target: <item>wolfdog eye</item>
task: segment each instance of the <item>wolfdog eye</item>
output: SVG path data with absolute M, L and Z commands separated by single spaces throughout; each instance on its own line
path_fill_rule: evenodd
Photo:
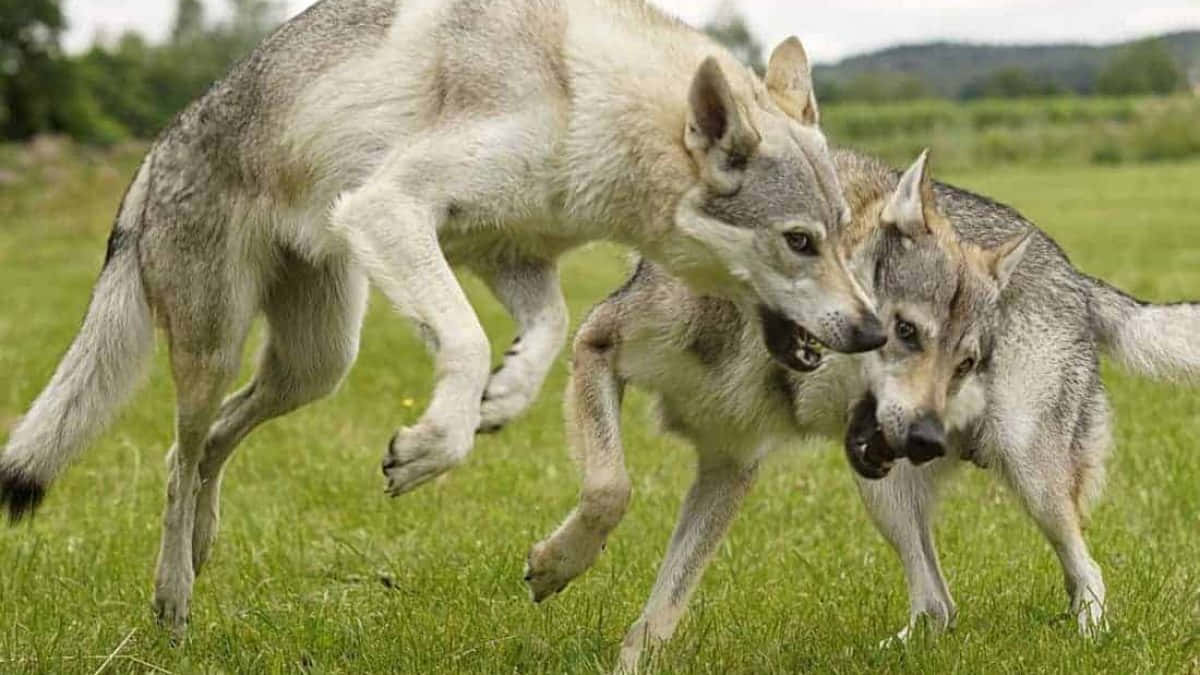
M 920 347 L 917 339 L 917 329 L 913 324 L 901 318 L 897 318 L 895 328 L 896 337 L 912 348 L 916 349 Z
M 956 367 L 955 376 L 960 378 L 968 374 L 974 369 L 975 361 L 973 358 L 966 358 Z
M 815 249 L 813 245 L 812 239 L 808 234 L 798 231 L 790 231 L 783 234 L 787 244 L 795 253 L 805 255 L 811 255 L 815 254 Z

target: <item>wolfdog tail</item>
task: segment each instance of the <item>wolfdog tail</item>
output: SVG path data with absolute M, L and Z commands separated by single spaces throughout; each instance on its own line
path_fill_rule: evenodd
M 1089 278 L 1091 313 L 1095 332 L 1106 352 L 1117 359 L 1131 371 L 1158 379 L 1200 380 L 1200 303 L 1152 304 L 1140 301 L 1098 279 Z
M 105 426 L 137 386 L 153 344 L 153 320 L 144 289 L 135 243 L 140 233 L 150 172 L 146 161 L 139 170 L 124 199 L 108 244 L 108 255 L 96 285 L 82 327 L 54 373 L 50 381 L 15 428 L 0 459 L 0 505 L 7 508 L 12 523 L 35 511 L 51 481 Z

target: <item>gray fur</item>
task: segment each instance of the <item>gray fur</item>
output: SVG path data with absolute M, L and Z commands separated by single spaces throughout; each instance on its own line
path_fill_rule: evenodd
M 477 430 L 495 430 L 522 413 L 535 397 L 566 337 L 567 315 L 557 277 L 556 258 L 584 242 L 603 238 L 631 245 L 677 274 L 748 307 L 762 305 L 812 330 L 831 348 L 865 349 L 862 326 L 878 324 L 869 298 L 834 252 L 802 257 L 787 249 L 785 234 L 801 228 L 836 241 L 846 209 L 817 119 L 808 62 L 797 40 L 786 41 L 771 58 L 771 88 L 711 39 L 637 0 L 323 0 L 281 27 L 205 95 L 184 110 L 155 142 L 124 201 L 85 325 L 50 383 L 12 436 L 0 461 L 0 496 L 14 517 L 28 514 L 50 482 L 105 424 L 129 394 L 152 343 L 152 316 L 165 328 L 179 402 L 154 603 L 161 619 L 176 635 L 184 630 L 194 577 L 208 557 L 217 526 L 220 479 L 227 458 L 254 427 L 333 391 L 355 359 L 368 281 L 421 330 L 433 355 L 437 383 L 418 423 L 395 432 L 382 462 L 391 495 L 412 490 L 467 459 Z M 517 322 L 521 337 L 494 372 L 486 335 L 450 266 L 464 266 L 481 275 Z M 221 402 L 238 371 L 248 327 L 258 313 L 266 314 L 270 334 L 252 385 Z
M 883 350 L 856 356 L 830 355 L 815 373 L 782 372 L 762 349 L 756 323 L 734 305 L 698 295 L 663 270 L 645 262 L 623 290 L 600 305 L 580 329 L 568 402 L 584 476 L 581 504 L 557 530 L 530 550 L 527 578 L 535 601 L 547 598 L 589 567 L 628 506 L 628 480 L 621 456 L 617 398 L 604 399 L 591 383 L 610 380 L 609 392 L 630 384 L 657 394 L 668 430 L 686 436 L 697 448 L 701 470 L 692 494 L 704 494 L 711 466 L 726 466 L 725 480 L 751 475 L 761 456 L 774 447 L 816 433 L 841 440 L 851 408 L 868 393 L 879 399 L 872 411 L 893 455 L 883 458 L 882 480 L 858 479 L 864 501 L 876 525 L 901 556 L 910 590 L 912 622 L 927 614 L 938 627 L 951 623 L 956 611 L 938 561 L 931 523 L 940 485 L 965 458 L 993 470 L 1014 489 L 1061 559 L 1074 616 L 1088 635 L 1103 626 L 1105 586 L 1080 534 L 1090 504 L 1099 492 L 1110 439 L 1109 409 L 1097 368 L 1100 350 L 1111 349 L 1146 373 L 1196 376 L 1198 348 L 1182 341 L 1148 342 L 1138 337 L 1171 336 L 1186 334 L 1200 319 L 1196 305 L 1147 306 L 1077 271 L 1051 239 L 1009 208 L 949 186 L 930 184 L 922 198 L 916 180 L 908 185 L 921 205 L 922 231 L 884 222 L 885 203 L 899 175 L 868 157 L 840 151 L 834 157 L 855 218 L 843 242 L 893 335 Z M 719 519 L 683 514 L 650 600 L 624 641 L 620 669 L 634 671 L 644 650 L 671 637 L 708 552 L 721 537 L 744 492 L 727 481 Z M 907 430 L 923 415 L 932 415 L 946 428 L 946 457 L 919 466 L 903 460 Z M 919 327 L 920 349 L 907 348 L 896 334 L 896 319 L 908 315 Z M 583 336 L 605 335 L 605 358 L 588 358 L 592 343 Z M 624 499 L 614 503 L 590 499 L 620 484 Z

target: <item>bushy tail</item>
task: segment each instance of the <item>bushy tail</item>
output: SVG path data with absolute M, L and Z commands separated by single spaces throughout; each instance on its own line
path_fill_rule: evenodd
M 1131 371 L 1159 379 L 1200 380 L 1200 303 L 1185 303 L 1162 305 L 1144 303 L 1099 280 L 1091 279 L 1091 302 L 1094 327 L 1104 349 Z
M 14 522 L 36 509 L 51 481 L 105 426 L 137 386 L 153 343 L 153 321 L 144 290 L 134 240 L 137 234 L 147 178 L 143 167 L 127 195 L 109 244 L 109 256 L 97 283 L 82 328 L 46 386 L 14 430 L 0 459 L 0 506 L 5 506 Z

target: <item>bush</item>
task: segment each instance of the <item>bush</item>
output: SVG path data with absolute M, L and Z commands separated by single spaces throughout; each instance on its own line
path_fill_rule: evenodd
M 935 147 L 941 166 L 963 167 L 1020 162 L 1113 164 L 1128 161 L 1160 161 L 1200 156 L 1200 99 L 1183 96 L 1171 98 L 1089 98 L 1067 97 L 1013 100 L 980 100 L 961 104 L 948 101 L 920 101 L 891 104 L 839 104 L 824 106 L 823 127 L 833 143 L 857 147 L 880 155 L 898 165 L 908 163 L 923 147 Z
M 1135 126 L 1132 131 L 1131 144 L 1138 159 L 1145 161 L 1177 160 L 1200 155 L 1200 124 L 1198 120 L 1196 106 L 1186 106 L 1178 104 L 1169 104 L 1158 111 L 1148 115 L 1142 124 Z

